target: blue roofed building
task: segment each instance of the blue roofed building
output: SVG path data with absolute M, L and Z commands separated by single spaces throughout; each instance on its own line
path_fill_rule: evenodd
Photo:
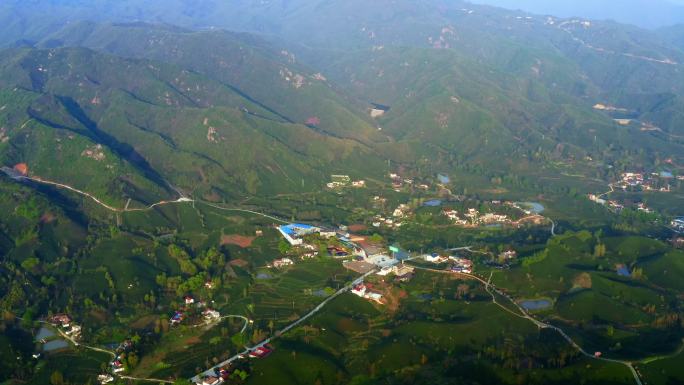
M 278 227 L 279 231 L 288 242 L 293 246 L 301 245 L 303 242 L 302 237 L 320 232 L 320 228 L 313 226 L 304 224 L 300 224 L 292 223 L 294 224 L 283 225 Z

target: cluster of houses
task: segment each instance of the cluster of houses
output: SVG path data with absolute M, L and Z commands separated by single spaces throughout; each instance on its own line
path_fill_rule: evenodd
M 449 270 L 453 272 L 460 273 L 472 274 L 473 270 L 473 262 L 469 259 L 457 256 L 444 256 L 434 253 L 436 254 L 427 254 L 423 256 L 424 260 L 435 264 L 451 263 Z
M 213 375 L 204 376 L 196 385 L 215 385 L 222 384 L 229 381 L 231 377 L 239 368 L 234 362 L 223 367 L 215 369 Z M 264 358 L 269 356 L 273 352 L 273 348 L 269 344 L 255 348 L 248 353 L 248 357 L 253 358 Z M 243 359 L 245 355 L 241 355 L 240 358 Z
M 429 190 L 430 186 L 426 184 L 422 183 L 416 183 L 414 179 L 410 178 L 405 178 L 395 173 L 390 173 L 389 176 L 392 184 L 392 188 L 398 193 L 403 187 L 408 186 L 414 186 L 422 190 Z
M 379 270 L 376 274 L 382 276 L 393 274 L 396 282 L 406 282 L 413 278 L 415 269 L 410 266 L 402 264 L 398 264 L 390 266 L 385 266 Z M 373 284 L 361 282 L 352 287 L 351 293 L 363 298 L 383 304 L 383 297 L 382 293 L 374 288 Z
M 351 288 L 351 293 L 363 298 L 371 300 L 381 304 L 383 303 L 382 301 L 383 297 L 381 293 L 373 290 L 373 286 L 370 284 L 360 283 Z
M 312 244 L 305 242 L 305 237 L 312 235 L 316 235 L 324 239 L 328 239 L 344 236 L 335 231 L 328 230 L 309 225 L 294 223 L 280 226 L 279 225 L 278 230 L 284 238 L 291 246 L 299 251 L 302 259 L 313 258 L 319 255 L 318 248 Z M 269 267 L 280 268 L 294 264 L 292 260 L 288 258 L 283 258 L 273 262 Z M 328 252 L 335 257 L 342 257 L 347 255 L 345 250 L 340 247 L 329 247 Z
M 640 189 L 644 191 L 652 191 L 671 192 L 671 187 L 669 181 L 674 178 L 674 174 L 664 171 L 659 173 L 655 172 L 648 174 L 633 172 L 628 172 L 622 173 L 620 182 L 618 182 L 617 187 L 623 190 L 634 189 Z M 664 183 L 658 183 L 661 178 Z
M 124 359 L 124 355 L 132 351 L 133 349 L 133 343 L 131 340 L 127 339 L 118 346 L 116 350 L 116 357 L 110 363 L 111 371 L 115 374 L 120 373 L 125 371 Z M 109 376 L 105 374 L 99 377 L 103 377 L 103 380 L 107 380 Z M 103 382 L 100 380 L 102 384 L 108 382 Z
M 299 252 L 298 254 L 302 259 L 313 258 L 319 255 L 319 248 L 310 243 L 306 243 L 306 237 L 315 235 L 325 240 L 335 238 L 340 241 L 325 247 L 328 255 L 334 258 L 346 258 L 350 256 L 359 254 L 362 250 L 349 239 L 349 235 L 345 226 L 341 226 L 339 231 L 331 230 L 304 224 L 294 223 L 280 226 L 279 225 L 278 230 L 289 245 Z M 270 268 L 283 268 L 289 266 L 294 265 L 294 261 L 290 258 L 285 257 L 275 260 L 266 266 Z
M 517 256 L 517 252 L 514 250 L 506 250 L 499 254 L 500 259 L 505 260 L 512 260 L 516 258 Z
M 401 188 L 405 185 L 406 185 L 410 186 L 414 184 L 414 180 L 410 178 L 403 178 L 399 175 L 395 173 L 390 173 L 389 176 L 392 182 L 392 188 L 396 190 L 402 189 Z
M 621 108 L 609 105 L 605 105 L 600 103 L 598 103 L 593 106 L 594 109 L 602 111 L 615 112 L 628 112 L 628 110 L 624 108 Z
M 104 385 L 110 383 L 114 381 L 114 377 L 112 375 L 108 374 L 100 374 L 102 375 L 98 375 L 97 379 L 99 383 Z
M 512 222 L 508 216 L 503 214 L 489 213 L 482 214 L 477 209 L 469 208 L 466 213 L 465 211 L 462 218 L 457 210 L 444 210 L 443 213 L 446 216 L 456 224 L 462 226 L 475 226 L 493 224 L 503 224 Z
M 676 230 L 680 232 L 684 232 L 684 217 L 680 217 L 675 219 L 671 222 L 672 227 Z
M 310 235 L 317 234 L 323 238 L 331 238 L 337 236 L 337 232 L 333 231 L 329 231 L 313 226 L 304 224 L 292 223 L 293 224 L 282 225 L 278 227 L 278 230 L 288 243 L 292 246 L 300 246 L 304 245 L 304 237 Z M 313 247 L 313 244 L 308 246 Z
M 280 269 L 289 266 L 294 265 L 294 261 L 292 259 L 288 258 L 283 258 L 275 260 L 270 264 L 266 266 Z
M 66 335 L 70 337 L 71 339 L 76 340 L 81 337 L 81 326 L 73 322 L 71 318 L 66 314 L 57 314 L 50 317 L 49 322 L 53 325 L 57 327 L 61 327 Z
M 376 228 L 384 227 L 393 228 L 400 228 L 403 224 L 402 220 L 407 217 L 411 212 L 411 207 L 407 204 L 400 204 L 393 211 L 391 217 L 385 217 L 379 214 L 375 215 L 372 220 L 371 225 Z
M 396 280 L 400 282 L 406 282 L 412 279 L 414 275 L 415 270 L 413 267 L 403 264 L 398 264 L 390 266 L 386 266 L 380 269 L 376 274 L 380 276 L 386 276 L 392 274 L 394 275 Z
M 371 225 L 376 228 L 386 227 L 389 228 L 397 228 L 401 227 L 404 223 L 400 220 L 406 215 L 403 211 L 400 215 L 395 209 L 395 214 L 399 215 L 394 218 L 387 218 L 379 214 L 374 216 Z
M 187 317 L 188 314 L 192 309 L 193 304 L 196 309 L 204 309 L 201 314 L 203 318 L 206 322 L 210 322 L 220 319 L 220 312 L 211 308 L 207 307 L 206 302 L 202 301 L 196 301 L 194 297 L 188 295 L 184 297 L 184 303 L 185 305 L 182 309 L 174 311 L 174 313 L 170 319 L 170 322 L 172 326 L 178 325 L 184 321 Z
M 589 200 L 601 205 L 605 206 L 614 212 L 618 212 L 624 209 L 625 205 L 621 203 L 616 200 L 607 200 L 600 197 L 594 194 L 589 194 L 588 196 Z M 651 213 L 654 211 L 645 204 L 644 202 L 639 202 L 634 205 L 634 207 L 637 211 L 645 213 Z
M 351 186 L 355 188 L 362 188 L 366 186 L 365 180 L 352 180 L 350 176 L 346 175 L 331 175 L 331 181 L 325 185 L 330 189 L 337 189 Z

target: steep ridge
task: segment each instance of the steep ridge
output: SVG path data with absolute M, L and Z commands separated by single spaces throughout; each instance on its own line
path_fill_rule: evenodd
M 174 196 L 171 185 L 186 192 L 221 199 L 242 194 L 255 194 L 308 189 L 323 183 L 333 171 L 352 172 L 374 162 L 372 152 L 356 140 L 335 138 L 303 125 L 289 122 L 245 98 L 231 88 L 194 73 L 161 63 L 115 57 L 80 48 L 38 50 L 26 49 L 5 51 L 0 58 L 0 87 L 12 108 L 0 112 L 2 119 L 14 121 L 5 134 L 8 139 L 0 149 L 4 163 L 23 162 L 30 164 L 32 172 L 45 178 L 53 176 L 81 187 L 92 187 L 118 202 L 128 197 L 110 186 L 112 181 L 131 176 L 136 182 L 131 190 L 157 191 L 156 196 Z M 12 104 L 18 93 L 23 104 Z M 82 164 L 86 172 L 69 164 Z M 91 172 L 99 177 L 84 178 Z M 25 121 L 29 123 L 21 128 L 17 124 Z M 144 202 L 144 197 L 131 197 Z
M 305 123 L 312 118 L 318 118 L 319 122 L 315 125 L 318 129 L 337 136 L 351 138 L 365 143 L 382 140 L 368 120 L 360 117 L 355 105 L 334 89 L 324 76 L 299 64 L 295 55 L 252 35 L 217 31 L 191 32 L 165 26 L 142 24 L 110 24 L 98 25 L 86 22 L 73 24 L 44 40 L 39 45 L 43 47 L 66 46 L 81 46 L 124 57 L 141 58 L 170 63 L 215 79 L 230 87 L 239 94 L 291 123 Z

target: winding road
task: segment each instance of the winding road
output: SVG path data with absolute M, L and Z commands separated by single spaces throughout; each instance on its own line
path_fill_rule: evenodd
M 37 177 L 31 177 L 19 174 L 15 171 L 8 167 L 1 167 L 0 170 L 16 181 L 32 181 L 38 183 L 49 185 L 59 188 L 68 190 L 86 197 L 90 199 L 104 208 L 110 211 L 119 213 L 132 212 L 139 212 L 148 211 L 160 206 L 172 204 L 187 203 L 197 203 L 206 205 L 220 210 L 247 213 L 267 218 L 280 223 L 290 223 L 278 217 L 247 209 L 223 207 L 213 203 L 205 201 L 192 199 L 184 196 L 179 192 L 180 198 L 171 201 L 163 200 L 143 208 L 128 208 L 130 201 L 129 199 L 124 208 L 120 208 L 114 207 L 105 203 L 96 197 L 89 193 L 65 184 L 55 182 Z
M 574 25 L 579 24 L 584 25 L 585 22 L 578 20 L 569 20 L 558 24 L 558 28 L 568 34 L 572 40 L 578 43 L 588 49 L 601 53 L 624 56 L 630 58 L 650 62 L 669 65 L 678 65 L 677 62 L 669 58 L 660 59 L 626 52 L 619 52 L 601 47 L 597 47 L 576 36 L 568 26 L 569 25 Z
M 540 321 L 533 317 L 512 298 L 498 290 L 491 282 L 491 275 L 487 281 L 473 274 L 459 273 L 414 266 L 416 269 L 451 275 L 457 275 L 476 280 L 483 284 L 486 290 L 492 297 L 492 302 L 496 305 L 509 313 L 521 318 L 527 319 L 541 329 L 551 329 L 559 333 L 563 338 L 583 355 L 591 359 L 624 365 L 629 368 L 637 385 L 643 385 L 638 373 L 634 367 L 634 362 L 629 361 L 598 357 L 586 351 L 559 327 Z M 199 201 L 182 196 L 176 200 L 170 201 L 161 201 L 143 208 L 128 209 L 128 202 L 123 209 L 113 207 L 103 202 L 91 194 L 61 183 L 54 182 L 37 177 L 30 177 L 18 174 L 14 170 L 3 166 L 0 170 L 13 179 L 19 181 L 27 180 L 53 186 L 71 191 L 86 197 L 112 212 L 134 212 L 147 211 L 162 205 L 185 203 L 200 203 L 219 210 L 241 212 L 261 216 L 282 223 L 287 223 L 287 221 L 270 215 L 247 209 L 231 208 L 224 207 L 205 201 Z M 319 304 L 309 312 L 270 337 L 251 347 L 247 347 L 241 352 L 203 372 L 192 378 L 191 381 L 200 382 L 202 376 L 215 374 L 216 369 L 226 366 L 259 348 L 264 346 L 276 338 L 295 328 L 322 309 L 331 301 L 340 295 L 348 291 L 355 285 L 361 282 L 368 276 L 376 272 L 374 270 L 365 274 L 339 290 Z M 108 350 L 80 344 L 58 328 L 60 334 L 76 346 L 108 354 L 115 358 L 117 354 Z M 119 374 L 119 378 L 162 383 L 173 383 L 166 380 L 147 378 L 138 378 Z M 520 314 L 497 302 L 495 293 L 505 298 L 519 310 Z M 245 321 L 240 333 L 244 333 L 249 323 L 249 318 L 239 315 L 226 315 L 220 319 L 233 318 L 239 318 Z M 474 252 L 470 247 L 449 249 L 454 251 L 463 250 Z M 551 234 L 555 236 L 556 223 L 552 219 Z M 612 184 L 609 191 L 599 196 L 604 196 L 614 191 Z M 649 362 L 647 358 L 642 361 L 642 363 Z
M 226 319 L 235 318 L 242 319 L 244 322 L 243 326 L 240 331 L 239 334 L 240 334 L 244 333 L 246 329 L 249 324 L 250 320 L 246 317 L 242 315 L 231 315 L 233 314 L 229 315 L 222 316 L 217 319 L 211 321 L 207 323 L 202 323 L 192 326 L 194 328 L 205 326 L 214 326 L 220 322 Z
M 540 329 L 550 329 L 559 333 L 564 339 L 584 356 L 588 358 L 600 361 L 620 364 L 626 366 L 632 374 L 637 385 L 643 385 L 641 379 L 634 366 L 634 362 L 622 360 L 599 357 L 586 351 L 559 327 L 540 321 L 533 317 L 518 304 L 513 298 L 497 289 L 491 282 L 492 273 L 487 281 L 478 276 L 466 273 L 459 273 L 443 270 L 434 269 L 417 266 L 412 266 L 417 269 L 427 271 L 443 274 L 456 275 L 475 280 L 483 284 L 487 292 L 491 295 L 493 303 L 507 312 L 520 318 L 528 320 L 536 325 Z M 497 302 L 495 293 L 505 298 L 518 309 L 519 313 L 517 313 Z

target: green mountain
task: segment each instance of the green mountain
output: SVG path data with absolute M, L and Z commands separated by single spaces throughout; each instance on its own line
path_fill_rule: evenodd
M 74 22 L 29 44 L 38 48 L 81 47 L 135 60 L 150 60 L 188 70 L 223 86 L 285 124 L 316 123 L 313 130 L 327 138 L 350 141 L 382 158 L 413 167 L 422 159 L 428 159 L 434 170 L 455 168 L 477 169 L 491 177 L 513 174 L 538 178 L 561 173 L 604 177 L 609 164 L 621 168 L 655 165 L 667 158 L 682 165 L 682 93 L 679 66 L 684 54 L 676 45 L 657 34 L 614 23 L 549 18 L 458 2 L 323 2 L 262 2 L 206 3 L 207 14 L 191 16 L 195 25 L 212 26 L 219 14 L 227 17 L 219 25 L 263 33 L 262 37 L 214 30 L 197 31 L 168 25 Z M 372 102 L 391 107 L 383 117 L 372 120 L 368 112 Z M 192 26 L 173 16 L 180 8 L 171 3 L 162 20 Z M 128 17 L 114 6 L 109 19 Z M 592 108 L 597 104 L 615 107 L 615 111 L 598 111 Z M 617 125 L 616 119 L 631 119 L 628 126 Z M 79 7 L 76 1 L 72 8 L 91 11 L 98 7 Z M 151 9 L 138 3 L 129 9 Z M 153 10 L 142 19 L 155 19 Z
M 358 140 L 328 135 L 319 129 L 295 123 L 232 87 L 212 80 L 197 73 L 162 63 L 111 56 L 80 48 L 58 49 L 17 49 L 5 51 L 0 58 L 0 86 L 6 106 L 0 114 L 3 120 L 5 141 L 0 147 L 3 164 L 27 163 L 32 174 L 74 185 L 92 193 L 102 193 L 119 204 L 129 198 L 143 202 L 152 202 L 164 197 L 177 195 L 174 188 L 189 194 L 220 199 L 247 193 L 254 194 L 308 189 L 322 184 L 332 172 L 350 172 L 377 161 L 369 148 Z

